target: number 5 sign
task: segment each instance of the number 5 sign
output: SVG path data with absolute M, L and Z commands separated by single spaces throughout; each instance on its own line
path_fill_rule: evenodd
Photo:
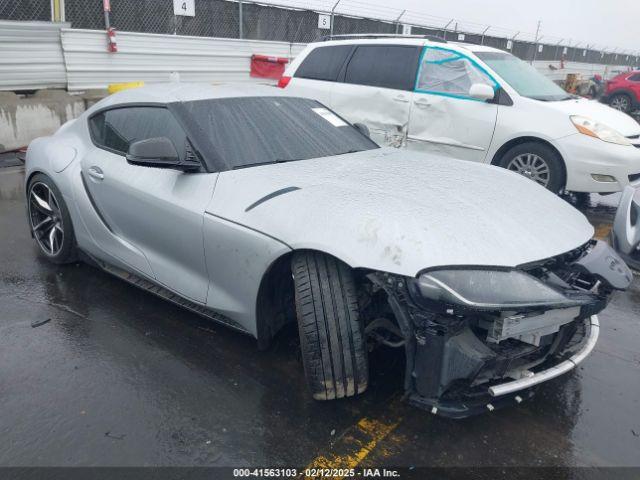
M 174 15 L 179 16 L 188 16 L 195 17 L 195 0 L 173 0 Z
M 318 19 L 318 28 L 321 29 L 330 29 L 331 23 L 331 16 L 329 15 L 323 14 L 319 14 Z

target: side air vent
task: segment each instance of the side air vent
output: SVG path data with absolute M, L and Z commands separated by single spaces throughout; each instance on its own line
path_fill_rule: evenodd
M 295 186 L 291 186 L 289 187 L 283 188 L 273 192 L 259 199 L 245 209 L 245 213 L 253 209 L 261 204 L 266 202 L 278 196 L 286 194 L 301 189 Z

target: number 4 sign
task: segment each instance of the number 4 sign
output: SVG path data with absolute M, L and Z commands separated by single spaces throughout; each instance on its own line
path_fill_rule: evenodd
M 188 16 L 195 17 L 195 0 L 173 0 L 174 15 L 179 16 Z

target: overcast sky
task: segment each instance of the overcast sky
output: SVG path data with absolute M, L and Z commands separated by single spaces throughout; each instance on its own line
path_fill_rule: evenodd
M 579 42 L 582 47 L 589 45 L 598 48 L 608 47 L 626 50 L 637 54 L 640 50 L 640 0 L 482 0 L 341 0 L 338 11 L 366 16 L 367 12 L 372 16 L 392 18 L 404 9 L 422 13 L 439 26 L 443 25 L 447 22 L 446 18 L 454 18 L 462 23 L 467 22 L 497 26 L 503 28 L 487 32 L 502 36 L 509 36 L 518 31 L 529 34 L 524 39 L 533 39 L 538 20 L 542 21 L 541 30 L 542 42 L 556 43 L 562 38 L 571 40 L 573 45 Z M 282 3 L 304 8 L 330 9 L 336 0 L 261 0 L 266 3 Z M 483 29 L 478 24 L 475 29 Z
M 640 48 L 640 0 L 533 0 L 529 1 L 507 0 L 486 0 L 482 2 L 474 0 L 451 0 L 447 1 L 419 0 L 395 0 L 393 6 L 422 12 L 441 17 L 454 17 L 467 21 L 496 25 L 506 28 L 534 33 L 538 20 L 542 21 L 541 34 L 547 36 L 572 38 L 575 42 L 580 41 L 587 43 L 633 50 L 637 52 Z M 383 0 L 368 0 L 372 3 L 389 6 L 393 3 Z

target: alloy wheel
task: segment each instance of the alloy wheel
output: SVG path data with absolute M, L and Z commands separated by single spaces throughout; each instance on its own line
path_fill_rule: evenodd
M 64 239 L 64 228 L 61 210 L 58 202 L 54 193 L 49 186 L 41 182 L 36 182 L 31 186 L 29 194 L 29 202 L 28 206 L 32 232 L 43 252 L 50 256 L 56 256 L 62 250 Z
M 629 99 L 626 97 L 621 95 L 619 96 L 615 96 L 611 101 L 610 106 L 615 109 L 621 111 L 625 112 L 628 111 L 630 105 L 629 104 Z
M 512 159 L 507 166 L 507 169 L 518 173 L 532 180 L 546 188 L 548 186 L 550 179 L 550 169 L 548 163 L 541 157 L 532 153 L 525 153 L 517 156 Z

